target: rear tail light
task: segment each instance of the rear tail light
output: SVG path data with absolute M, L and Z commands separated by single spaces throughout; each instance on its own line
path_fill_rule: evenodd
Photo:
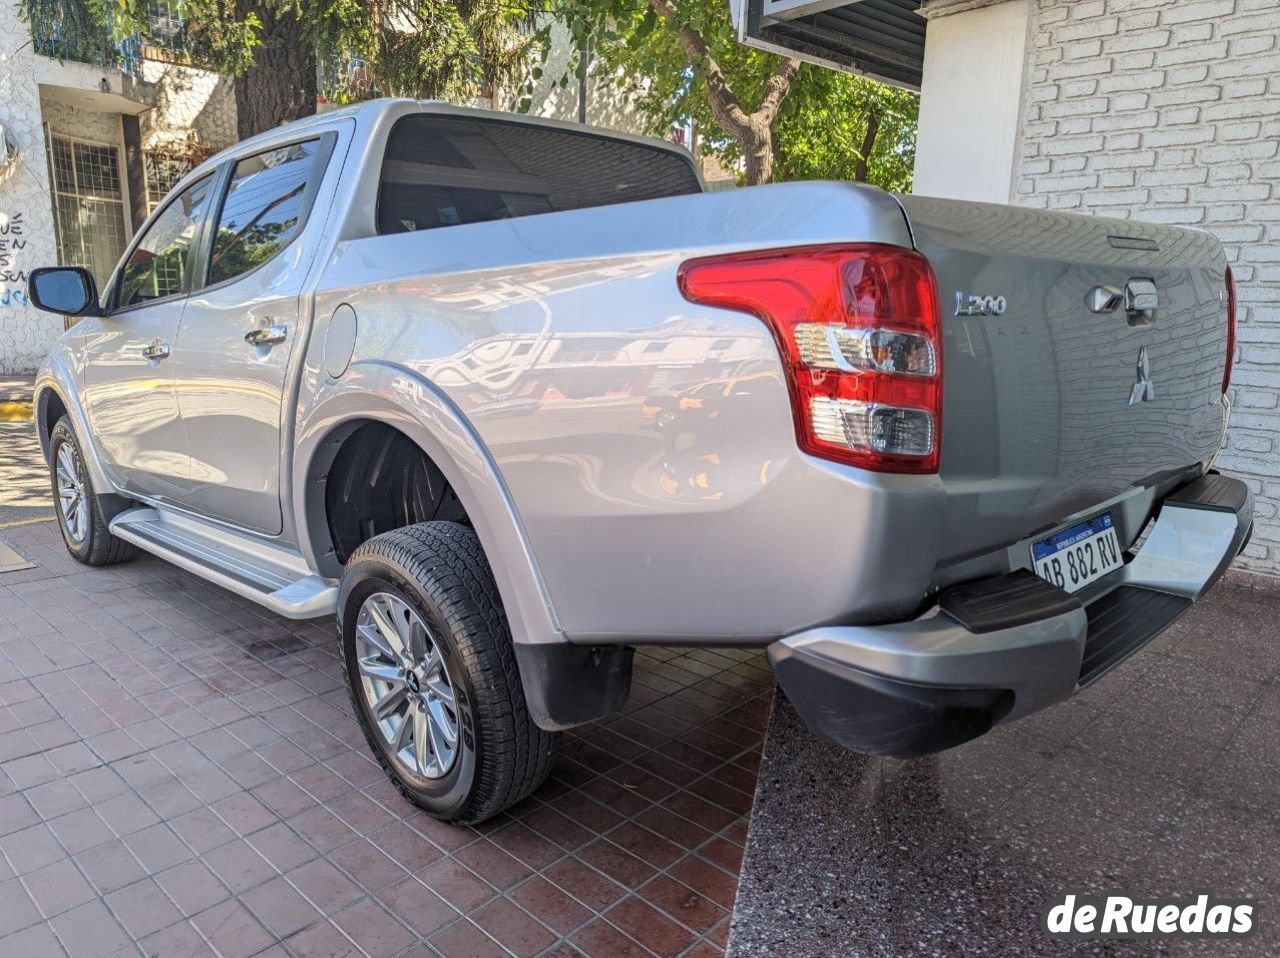
M 753 313 L 769 325 L 780 346 L 791 393 L 799 447 L 810 454 L 880 472 L 933 474 L 938 470 L 941 434 L 942 360 L 941 319 L 936 281 L 930 263 L 916 251 L 881 245 L 806 247 L 691 260 L 682 265 L 678 279 L 684 296 L 692 302 Z
M 1225 276 L 1227 296 L 1227 353 L 1223 384 L 1223 394 L 1227 393 L 1230 387 L 1235 358 L 1237 334 L 1237 312 L 1238 304 L 1236 287 L 1233 272 L 1228 265 Z

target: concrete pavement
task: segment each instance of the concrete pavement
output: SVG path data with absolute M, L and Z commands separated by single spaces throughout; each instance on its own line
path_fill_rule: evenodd
M 905 762 L 857 756 L 814 738 L 780 694 L 768 728 L 728 952 L 729 958 L 834 958 L 920 954 L 1192 955 L 1280 955 L 1280 737 L 1280 595 L 1273 580 L 1235 576 L 1222 584 L 1162 636 L 1079 696 L 960 748 L 921 760 Z M 1051 941 L 1041 930 L 1041 916 L 1065 894 L 1181 899 L 1188 903 L 1201 893 L 1256 902 L 1257 931 L 1246 939 L 1131 943 Z

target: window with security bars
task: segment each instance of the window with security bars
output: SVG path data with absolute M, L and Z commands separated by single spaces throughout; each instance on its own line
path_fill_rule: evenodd
M 122 183 L 119 150 L 114 147 L 77 140 L 51 133 L 48 138 L 56 237 L 60 263 L 84 267 L 92 272 L 100 288 L 105 286 L 128 241 L 129 236 Z
M 149 151 L 144 154 L 144 168 L 146 192 L 147 211 L 148 215 L 157 207 L 181 178 L 194 167 L 188 158 L 180 155 L 161 151 Z
M 173 0 L 152 0 L 146 7 L 146 17 L 151 43 L 173 51 L 181 51 L 184 47 L 184 20 L 181 3 Z

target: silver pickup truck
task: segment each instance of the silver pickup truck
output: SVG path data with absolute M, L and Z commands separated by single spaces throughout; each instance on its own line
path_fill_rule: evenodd
M 1219 242 L 1192 230 L 889 194 L 851 184 L 801 183 L 708 193 L 688 155 L 667 143 L 564 124 L 411 101 L 379 101 L 311 118 L 246 141 L 195 168 L 141 228 L 100 297 L 86 270 L 54 267 L 31 274 L 33 303 L 78 318 L 38 374 L 35 406 L 67 548 L 89 566 L 122 561 L 140 547 L 291 619 L 335 615 L 355 713 L 383 767 L 407 798 L 444 820 L 481 821 L 524 797 L 547 776 L 560 730 L 615 713 L 629 696 L 633 648 L 648 644 L 765 648 L 782 688 L 815 731 L 861 752 L 908 758 L 951 747 L 1073 695 L 1165 629 L 1220 577 L 1249 538 L 1253 503 L 1246 485 L 1212 470 L 1224 434 L 1234 330 L 1234 288 Z

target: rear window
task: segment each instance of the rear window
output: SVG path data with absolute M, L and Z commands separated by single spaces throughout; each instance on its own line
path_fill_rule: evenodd
M 424 115 L 402 118 L 391 131 L 382 171 L 378 209 L 378 230 L 381 234 L 412 231 L 702 192 L 700 183 L 688 159 L 667 150 L 601 136 L 497 120 Z

